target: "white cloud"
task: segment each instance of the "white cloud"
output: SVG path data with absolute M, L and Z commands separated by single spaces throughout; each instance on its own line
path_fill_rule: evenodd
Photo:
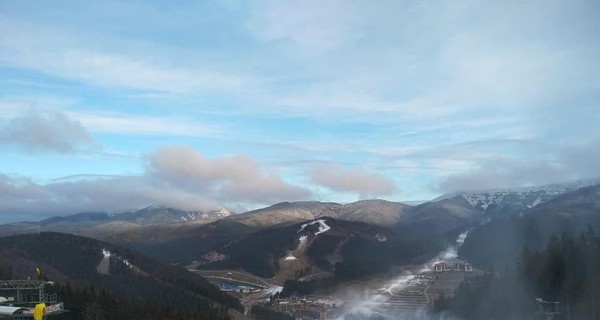
M 50 215 L 61 215 L 87 211 L 109 211 L 125 209 L 139 208 L 156 203 L 183 209 L 210 209 L 217 208 L 218 204 L 200 196 L 154 185 L 151 180 L 143 176 L 101 178 L 87 179 L 87 178 L 58 182 L 42 185 L 23 177 L 0 175 L 0 211 L 5 215 L 11 215 L 23 220 L 33 220 Z
M 23 215 L 35 215 L 42 216 L 73 213 L 85 211 L 107 211 L 138 208 L 153 204 L 160 204 L 181 209 L 212 209 L 222 206 L 237 208 L 246 204 L 257 205 L 266 205 L 281 201 L 301 200 L 312 199 L 311 190 L 288 183 L 279 176 L 268 172 L 248 156 L 235 156 L 210 159 L 191 148 L 171 146 L 159 149 L 148 157 L 148 167 L 144 174 L 137 176 L 104 176 L 92 175 L 76 176 L 55 180 L 46 184 L 39 184 L 25 177 L 11 176 L 0 174 L 0 212 L 27 219 Z
M 391 194 L 397 191 L 393 181 L 386 177 L 377 173 L 371 172 L 361 168 L 351 168 L 333 164 L 320 164 L 312 167 L 311 178 L 314 183 L 321 185 L 333 191 L 358 193 L 363 198 Z
M 96 144 L 86 129 L 82 126 L 78 120 L 70 118 L 63 113 L 57 111 L 38 109 L 31 109 L 15 117 L 7 119 L 3 122 L 0 122 L 0 143 L 5 146 L 13 147 L 28 152 L 40 152 L 71 153 L 75 152 L 80 148 L 87 148 Z
M 180 146 L 162 148 L 154 152 L 149 158 L 149 169 L 152 176 L 174 187 L 186 190 L 192 190 L 229 203 L 235 199 L 241 202 L 267 203 L 288 200 L 297 200 L 311 198 L 311 192 L 307 189 L 292 185 L 286 182 L 280 176 L 265 173 L 254 160 L 247 156 L 233 156 L 210 159 L 191 148 Z

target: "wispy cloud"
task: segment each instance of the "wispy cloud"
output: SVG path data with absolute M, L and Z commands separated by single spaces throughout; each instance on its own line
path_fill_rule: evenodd
M 7 31 L 0 34 L 0 63 L 8 66 L 24 68 L 67 79 L 83 81 L 90 84 L 104 87 L 134 89 L 185 94 L 193 93 L 197 94 L 225 90 L 234 90 L 249 87 L 258 81 L 250 76 L 238 74 L 230 70 L 217 70 L 208 64 L 203 67 L 195 67 L 177 66 L 153 57 L 149 52 L 142 57 L 138 54 L 118 53 L 114 50 L 102 50 L 94 48 L 83 35 L 79 35 L 70 30 L 64 30 L 42 26 L 4 17 L 0 21 L 0 28 Z M 119 45 L 119 41 L 113 41 L 112 45 Z
M 525 159 L 507 155 L 489 156 L 476 161 L 465 171 L 447 176 L 436 186 L 437 190 L 447 192 L 488 189 L 503 187 L 516 187 L 532 185 L 538 185 L 561 182 L 572 180 L 600 177 L 600 169 L 597 165 L 600 161 L 600 137 L 583 143 L 555 146 L 544 154 L 531 154 Z
M 62 98 L 57 96 L 12 97 L 0 102 L 0 121 L 9 122 L 18 117 L 22 117 L 26 114 L 48 115 L 61 115 L 79 126 L 84 130 L 95 134 L 172 136 L 187 137 L 218 137 L 222 138 L 227 136 L 227 126 L 226 122 L 210 123 L 196 119 L 179 116 L 165 115 L 152 116 L 129 112 L 108 111 L 87 107 L 84 102 Z M 89 132 L 82 137 L 89 136 Z M 28 113 L 22 110 L 31 110 Z
M 135 115 L 112 112 L 85 112 L 69 111 L 68 113 L 79 119 L 79 121 L 93 132 L 115 134 L 142 135 L 180 136 L 187 137 L 221 137 L 225 135 L 224 124 L 210 124 L 192 121 L 188 119 L 168 116 L 151 116 Z
M 249 28 L 254 36 L 263 41 L 288 41 L 295 49 L 307 54 L 321 54 L 342 45 L 354 42 L 362 37 L 362 32 L 359 8 L 352 6 L 351 2 L 335 0 L 325 2 L 312 0 L 299 2 L 268 0 L 268 1 L 255 1 L 248 24 Z

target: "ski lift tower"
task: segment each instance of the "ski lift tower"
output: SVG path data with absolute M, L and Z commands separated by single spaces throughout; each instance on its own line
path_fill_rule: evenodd
M 13 320 L 18 319 L 26 319 L 31 320 L 32 318 L 38 320 L 43 319 L 66 312 L 62 303 L 57 302 L 57 295 L 53 293 L 45 293 L 45 286 L 53 283 L 41 280 L 0 280 L 0 319 L 4 320 L 9 319 Z
M 541 298 L 536 298 L 536 300 L 538 304 L 538 310 L 537 314 L 539 319 L 553 320 L 558 319 L 559 313 L 560 315 L 559 306 L 560 302 L 556 302 L 546 301 Z

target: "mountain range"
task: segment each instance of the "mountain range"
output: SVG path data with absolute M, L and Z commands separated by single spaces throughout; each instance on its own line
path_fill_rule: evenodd
M 200 307 L 189 312 L 201 312 L 205 308 L 214 308 L 214 319 L 225 318 L 233 313 L 239 313 L 240 306 L 180 266 L 205 272 L 234 270 L 262 278 L 273 286 L 283 286 L 285 293 L 310 294 L 320 290 L 331 290 L 358 280 L 384 276 L 399 266 L 420 265 L 450 249 L 480 270 L 502 270 L 512 265 L 524 250 L 540 250 L 559 235 L 591 235 L 600 229 L 600 180 L 589 180 L 570 184 L 523 188 L 454 193 L 415 205 L 376 199 L 343 204 L 317 201 L 284 202 L 256 210 L 235 214 L 225 209 L 210 211 L 186 211 L 154 205 L 143 209 L 116 213 L 88 212 L 30 222 L 13 223 L 0 226 L 0 234 L 12 234 L 0 240 L 0 269 L 16 270 L 17 276 L 24 277 L 38 265 L 53 279 L 82 286 L 91 285 L 116 293 L 119 299 L 130 299 L 138 286 L 157 291 L 166 291 Z M 168 301 L 160 307 L 166 310 L 177 307 L 177 301 Z M 156 301 L 157 296 L 145 294 L 143 301 Z M 455 242 L 460 233 L 463 243 L 458 249 Z
M 109 213 L 103 212 L 85 212 L 67 216 L 53 217 L 36 222 L 23 222 L 0 225 L 0 235 L 28 232 L 47 231 L 67 232 L 93 236 L 99 238 L 106 238 L 150 226 L 195 227 L 221 219 L 230 219 L 256 229 L 300 222 L 326 216 L 341 220 L 361 222 L 381 226 L 390 226 L 421 220 L 436 208 L 441 207 L 454 212 L 455 218 L 465 218 L 465 215 L 474 216 L 480 215 L 489 217 L 494 216 L 516 214 L 537 206 L 559 195 L 587 186 L 600 184 L 600 178 L 569 183 L 520 188 L 473 191 L 446 194 L 430 201 L 415 205 L 376 199 L 372 200 L 363 200 L 346 204 L 313 201 L 283 202 L 267 207 L 239 214 L 234 213 L 224 208 L 215 210 L 199 211 L 182 210 L 158 205 L 153 205 L 142 209 Z M 450 209 L 447 204 L 450 199 L 455 205 Z M 461 203 L 461 196 L 467 203 Z
M 415 206 L 383 200 L 364 200 L 346 204 L 311 201 L 279 203 L 271 206 L 239 214 L 235 214 L 225 209 L 209 211 L 186 211 L 154 205 L 143 209 L 118 213 L 83 213 L 62 217 L 53 217 L 37 222 L 25 222 L 0 225 L 0 235 L 51 231 L 71 233 L 100 239 L 136 250 L 151 257 L 170 263 L 189 264 L 203 260 L 203 256 L 210 252 L 219 252 L 229 256 L 228 267 L 243 268 L 248 262 L 237 256 L 256 251 L 255 256 L 263 257 L 259 264 L 266 275 L 280 275 L 279 260 L 298 246 L 298 237 L 295 233 L 299 226 L 308 222 L 322 220 L 334 225 L 345 226 L 341 230 L 334 230 L 320 238 L 327 238 L 337 234 L 336 246 L 326 255 L 302 260 L 309 263 L 304 266 L 328 273 L 339 258 L 347 243 L 357 243 L 350 237 L 367 241 L 364 245 L 375 251 L 388 252 L 392 248 L 406 250 L 407 243 L 429 248 L 426 252 L 422 250 L 421 255 L 433 254 L 460 232 L 480 226 L 486 226 L 511 217 L 547 215 L 566 215 L 586 211 L 591 218 L 596 216 L 598 208 L 585 202 L 594 196 L 579 194 L 589 186 L 598 185 L 600 180 L 586 180 L 581 182 L 514 189 L 503 189 L 449 194 Z M 264 240 L 278 244 L 263 255 L 259 246 L 243 250 L 237 247 L 244 243 L 256 243 Z M 385 238 L 385 243 L 375 240 L 373 230 L 380 230 L 375 233 Z M 308 249 L 313 240 L 309 236 Z M 541 226 L 550 222 L 540 221 Z

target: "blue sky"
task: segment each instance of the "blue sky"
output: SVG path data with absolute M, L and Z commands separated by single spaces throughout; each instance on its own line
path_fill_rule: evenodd
M 4 220 L 32 219 L 52 214 L 134 208 L 156 203 L 188 209 L 224 206 L 240 211 L 285 200 L 316 200 L 348 202 L 366 198 L 384 198 L 397 201 L 430 199 L 442 193 L 460 190 L 531 185 L 600 176 L 600 105 L 600 5 L 594 0 L 556 1 L 335 1 L 97 1 L 4 1 L 0 2 L 0 208 Z

